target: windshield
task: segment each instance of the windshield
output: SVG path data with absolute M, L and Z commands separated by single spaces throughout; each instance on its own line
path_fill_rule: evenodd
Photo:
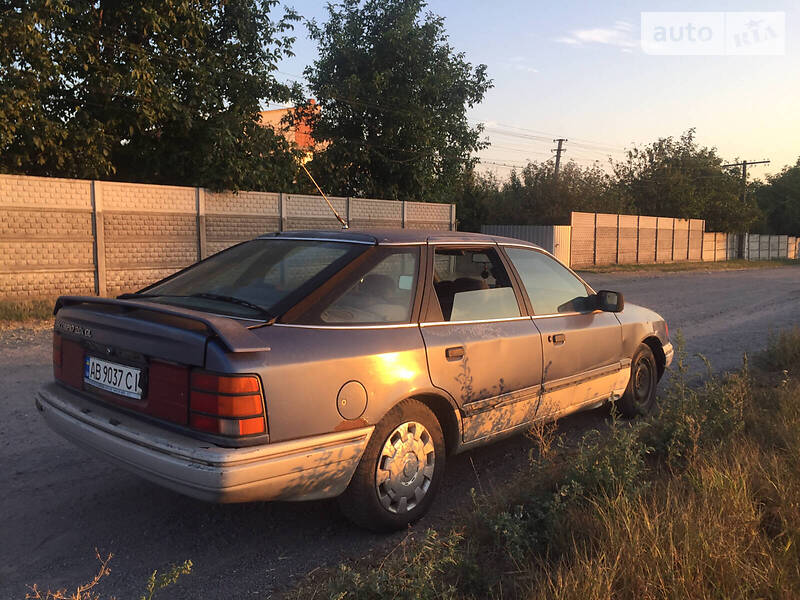
M 268 314 L 277 316 L 302 297 L 314 289 L 367 248 L 360 244 L 306 240 L 286 240 L 273 238 L 252 240 L 222 252 L 164 281 L 142 291 L 140 295 L 158 302 L 173 304 L 214 312 L 251 318 L 263 318 Z

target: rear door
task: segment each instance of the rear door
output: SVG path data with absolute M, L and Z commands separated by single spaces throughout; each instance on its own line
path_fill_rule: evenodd
M 542 377 L 542 338 L 526 312 L 522 295 L 515 286 L 496 245 L 431 245 L 429 249 L 425 301 L 421 329 L 425 344 L 431 378 L 434 385 L 445 390 L 456 400 L 464 414 L 464 442 L 478 441 L 519 427 L 530 421 L 536 412 L 540 397 Z
M 546 253 L 532 248 L 504 246 L 504 250 L 522 282 L 533 312 L 533 321 L 542 335 L 543 355 L 543 406 L 549 410 L 562 413 L 592 402 L 609 398 L 613 393 L 622 393 L 627 383 L 629 361 L 622 357 L 622 331 L 618 318 L 612 313 L 595 310 L 591 290 L 572 272 Z

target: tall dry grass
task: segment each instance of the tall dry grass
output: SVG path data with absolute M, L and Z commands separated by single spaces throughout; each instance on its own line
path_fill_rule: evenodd
M 800 598 L 800 328 L 773 337 L 756 370 L 745 364 L 740 371 L 720 378 L 709 372 L 703 384 L 693 386 L 681 352 L 658 414 L 646 420 L 631 422 L 612 417 L 604 428 L 587 432 L 577 445 L 568 443 L 550 426 L 539 425 L 530 432 L 534 445 L 527 468 L 508 487 L 488 494 L 473 492 L 473 504 L 453 530 L 407 539 L 380 561 L 358 565 L 346 564 L 299 587 L 292 596 L 366 599 L 389 598 L 505 598 L 605 600 L 610 599 Z

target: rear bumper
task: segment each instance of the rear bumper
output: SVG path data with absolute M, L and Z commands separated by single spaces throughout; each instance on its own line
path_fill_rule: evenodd
M 665 368 L 669 367 L 673 360 L 674 354 L 674 350 L 673 345 L 668 341 L 667 344 L 663 345 L 663 349 L 665 357 Z
M 36 404 L 48 425 L 63 437 L 95 454 L 104 456 L 120 466 L 158 484 L 189 496 L 212 502 L 244 502 L 270 500 L 306 500 L 337 496 L 346 489 L 375 426 L 246 448 L 223 448 L 164 429 L 94 403 L 56 383 L 50 383 L 37 391 Z

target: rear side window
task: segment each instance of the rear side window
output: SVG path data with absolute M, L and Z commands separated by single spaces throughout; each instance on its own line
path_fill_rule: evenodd
M 586 311 L 591 309 L 587 288 L 577 277 L 555 260 L 542 252 L 520 248 L 506 248 L 506 253 L 521 278 L 536 315 Z
M 369 267 L 353 282 L 346 286 L 343 292 L 331 300 L 320 314 L 319 321 L 324 324 L 381 324 L 406 323 L 410 321 L 416 285 L 419 255 L 419 247 L 388 251 L 376 264 Z
M 434 256 L 433 285 L 441 312 L 443 321 L 470 321 L 519 317 L 520 313 L 519 306 L 507 272 L 497 252 L 493 248 L 481 249 L 456 249 L 444 247 L 437 247 Z

